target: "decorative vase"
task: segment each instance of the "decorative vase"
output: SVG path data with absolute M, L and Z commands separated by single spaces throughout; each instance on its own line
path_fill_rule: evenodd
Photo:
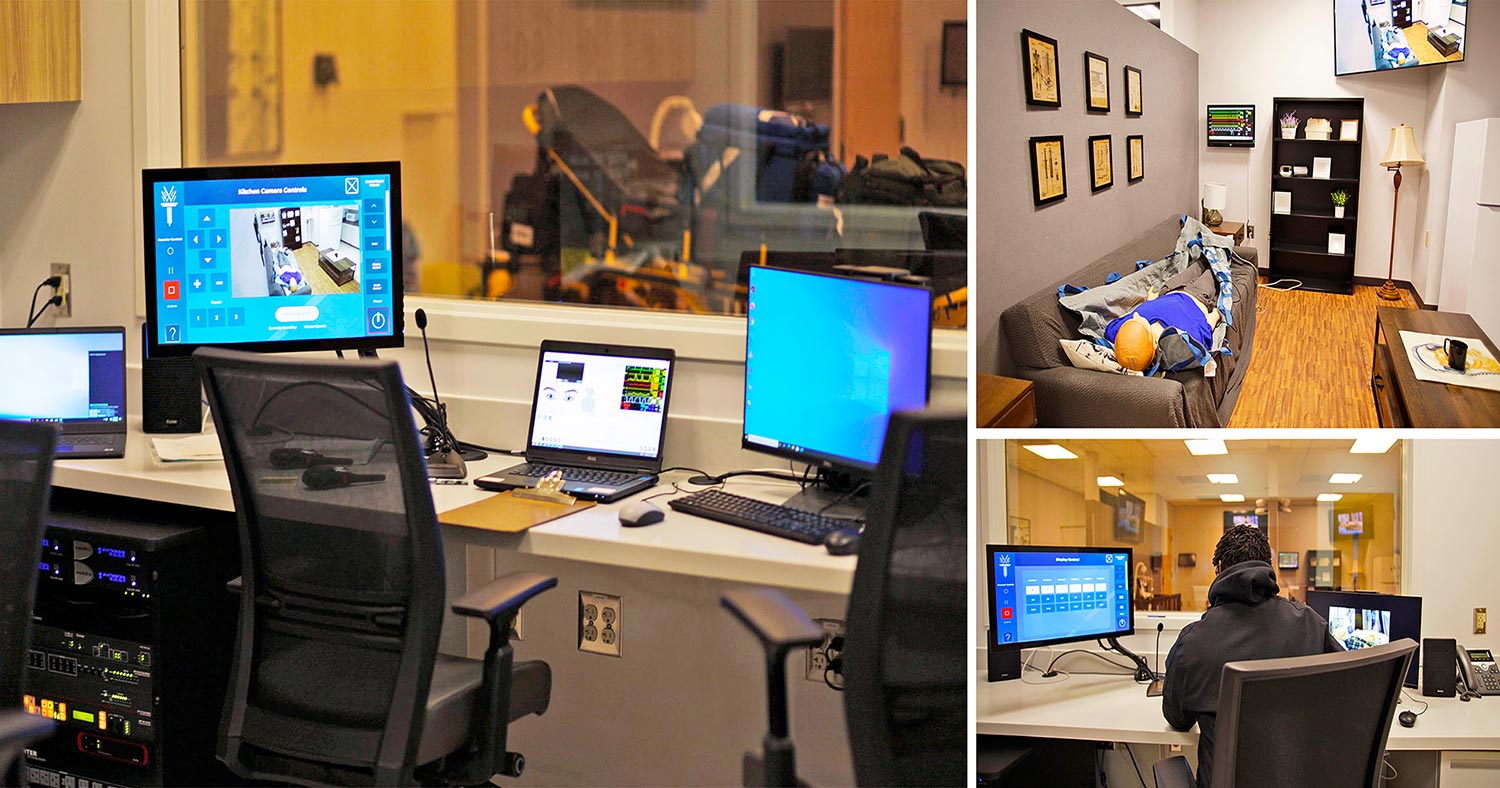
M 1296 126 L 1281 126 L 1282 139 L 1296 139 Z
M 1335 218 L 1344 218 L 1345 206 L 1335 206 L 1333 210 Z

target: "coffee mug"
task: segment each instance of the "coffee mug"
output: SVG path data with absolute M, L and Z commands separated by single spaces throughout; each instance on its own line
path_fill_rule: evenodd
M 1279 169 L 1279 173 L 1281 177 L 1292 177 L 1293 173 L 1293 167 L 1290 165 L 1282 165 Z
M 1448 357 L 1447 367 L 1455 371 L 1462 372 L 1466 371 L 1468 346 L 1464 341 L 1456 339 L 1446 338 L 1443 343 L 1443 348 Z

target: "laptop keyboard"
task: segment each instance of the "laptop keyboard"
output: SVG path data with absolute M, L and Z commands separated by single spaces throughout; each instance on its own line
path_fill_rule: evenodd
M 619 486 L 640 478 L 643 474 L 639 472 L 629 472 L 600 470 L 532 463 L 527 463 L 511 469 L 509 473 L 516 475 L 537 478 L 543 477 L 554 471 L 560 471 L 565 481 L 605 485 Z
M 96 451 L 113 451 L 119 440 L 119 436 L 111 434 L 78 434 L 60 436 L 57 448 L 58 454 L 65 454 Z

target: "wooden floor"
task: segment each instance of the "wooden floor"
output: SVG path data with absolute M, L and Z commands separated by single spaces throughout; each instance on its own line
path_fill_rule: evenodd
M 1416 22 L 1404 31 L 1413 55 L 1419 63 L 1424 65 L 1442 62 L 1452 62 L 1462 59 L 1463 53 L 1461 49 L 1448 56 L 1444 56 L 1427 41 L 1428 29 L 1424 22 Z
M 1400 301 L 1385 302 L 1376 295 L 1377 287 L 1356 285 L 1352 296 L 1302 291 L 1281 292 L 1263 288 L 1259 290 L 1257 323 L 1250 368 L 1228 427 L 1236 428 L 1378 428 L 1370 384 L 1376 306 L 1417 307 L 1409 292 L 1402 289 Z

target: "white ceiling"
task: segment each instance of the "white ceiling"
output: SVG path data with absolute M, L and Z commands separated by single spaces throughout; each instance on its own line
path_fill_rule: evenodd
M 1114 475 L 1125 482 L 1125 489 L 1137 495 L 1158 494 L 1170 501 L 1218 500 L 1220 493 L 1240 493 L 1250 502 L 1258 498 L 1312 498 L 1323 492 L 1358 493 L 1396 493 L 1400 477 L 1403 442 L 1399 441 L 1383 455 L 1349 454 L 1354 440 L 1226 440 L 1228 455 L 1191 456 L 1182 440 L 1015 440 L 1012 454 L 1021 469 L 1079 493 L 1098 476 Z M 1057 443 L 1080 456 L 1073 460 L 1047 460 L 1019 447 L 1029 443 Z M 1364 474 L 1357 484 L 1329 485 L 1328 477 L 1335 472 Z M 1205 476 L 1210 473 L 1235 473 L 1240 481 L 1236 484 L 1210 484 Z

